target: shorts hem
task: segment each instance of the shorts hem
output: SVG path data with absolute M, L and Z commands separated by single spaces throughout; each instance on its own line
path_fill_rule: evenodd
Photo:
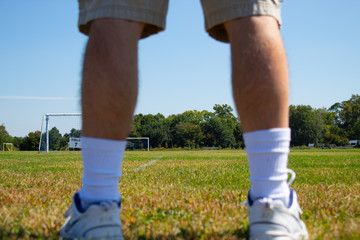
M 205 28 L 209 35 L 215 39 L 222 42 L 229 42 L 229 38 L 226 29 L 225 31 L 224 23 L 228 21 L 243 17 L 252 16 L 260 16 L 265 15 L 274 17 L 278 22 L 279 26 L 281 26 L 281 16 L 280 3 L 275 5 L 274 0 L 270 2 L 244 3 L 235 3 L 228 7 L 214 10 L 214 11 L 206 13 Z
M 93 10 L 85 11 L 87 10 L 80 11 L 78 24 L 79 30 L 82 34 L 88 35 L 90 31 L 91 22 L 97 19 L 106 18 L 116 18 L 138 22 L 147 23 L 142 34 L 141 38 L 144 38 L 152 34 L 154 34 L 164 30 L 166 23 L 166 15 L 154 11 L 150 9 L 141 9 L 133 7 L 125 6 L 112 5 L 108 5 L 103 7 L 99 7 Z

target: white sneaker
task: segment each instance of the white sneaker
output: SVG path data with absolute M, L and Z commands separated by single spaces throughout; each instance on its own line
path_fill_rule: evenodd
M 308 239 L 308 233 L 304 223 L 299 216 L 302 212 L 297 200 L 297 196 L 295 191 L 291 189 L 290 192 L 290 207 L 286 207 L 284 203 L 280 200 L 266 198 L 262 198 L 252 202 L 249 197 L 248 201 L 249 220 L 250 240 L 289 240 L 303 240 Z
M 78 193 L 76 193 L 73 198 L 73 203 L 65 214 L 65 218 L 69 217 L 60 230 L 60 236 L 65 239 L 84 239 L 101 240 L 99 239 L 123 240 L 120 216 L 121 212 L 121 203 L 106 201 L 90 205 L 85 211 L 81 206 L 81 200 Z

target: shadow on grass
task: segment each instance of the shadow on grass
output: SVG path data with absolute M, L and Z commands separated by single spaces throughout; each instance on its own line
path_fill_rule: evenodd
M 125 235 L 125 239 L 153 240 L 178 239 L 184 239 L 188 240 L 197 239 L 248 239 L 248 230 L 240 229 L 233 232 L 228 232 L 208 234 L 200 234 L 200 233 L 185 229 L 180 229 L 179 233 L 175 235 L 170 235 L 162 234 L 151 236 L 138 235 L 134 234 L 134 235 L 130 237 Z M 59 239 L 59 233 L 55 231 L 49 234 L 45 235 L 38 235 L 30 233 L 28 229 L 23 228 L 19 226 L 10 231 L 0 228 L 0 239 L 55 239 Z
M 235 231 L 231 232 L 226 232 L 207 234 L 203 234 L 186 229 L 181 228 L 179 233 L 175 235 L 171 235 L 161 234 L 151 236 L 139 235 L 131 236 L 129 239 L 128 236 L 124 236 L 126 240 L 127 239 L 151 240 L 163 240 L 168 239 L 172 240 L 179 239 L 193 240 L 198 239 L 248 239 L 248 235 L 249 233 L 247 229 L 239 229 Z

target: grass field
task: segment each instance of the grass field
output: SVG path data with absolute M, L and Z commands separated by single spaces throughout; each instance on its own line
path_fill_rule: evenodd
M 223 150 L 221 151 L 170 151 L 126 152 L 123 164 L 123 176 L 120 183 L 120 189 L 123 199 L 122 219 L 124 236 L 128 239 L 246 239 L 248 232 L 246 207 L 240 205 L 245 199 L 250 185 L 248 181 L 249 176 L 246 157 L 244 151 L 236 150 Z M 59 152 L 47 154 L 41 154 L 30 152 L 0 152 L 0 239 L 58 239 L 58 232 L 64 220 L 63 215 L 69 205 L 73 194 L 81 185 L 82 166 L 80 154 L 71 152 Z M 295 150 L 290 153 L 289 167 L 297 173 L 297 178 L 292 187 L 298 192 L 300 204 L 304 211 L 302 217 L 308 228 L 311 239 L 360 239 L 360 150 Z

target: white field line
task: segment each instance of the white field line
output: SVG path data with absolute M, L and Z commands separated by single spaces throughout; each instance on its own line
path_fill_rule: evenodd
M 147 167 L 152 165 L 158 161 L 158 160 L 163 159 L 161 158 L 165 155 L 162 155 L 158 157 L 159 158 L 154 159 L 147 163 L 138 167 L 133 170 L 135 172 L 137 172 Z

